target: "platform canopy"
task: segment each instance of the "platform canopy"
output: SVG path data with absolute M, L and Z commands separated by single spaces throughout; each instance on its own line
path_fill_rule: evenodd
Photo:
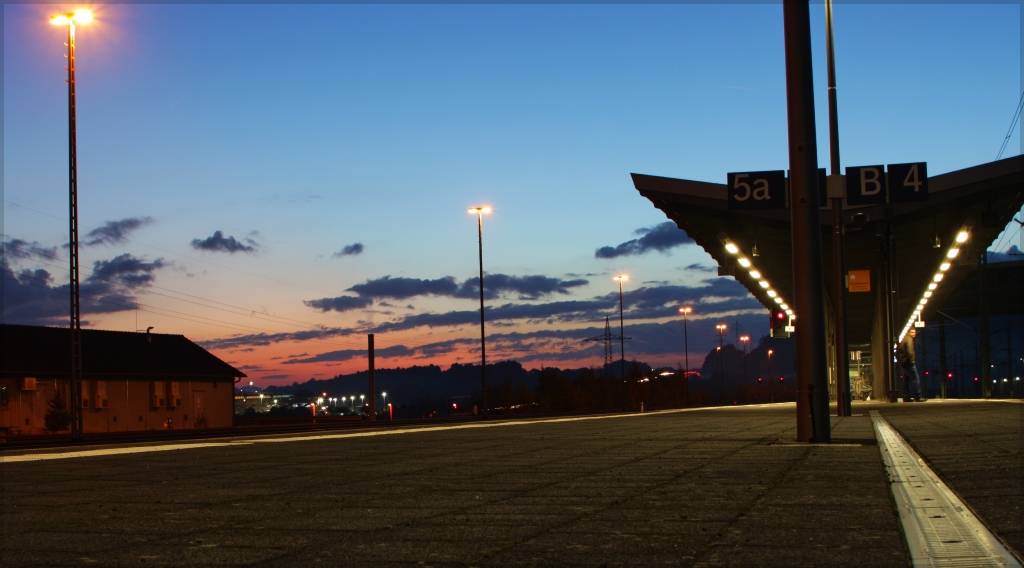
M 848 293 L 848 345 L 870 345 L 876 325 L 879 286 L 884 265 L 883 242 L 887 223 L 892 239 L 891 265 L 894 277 L 895 329 L 902 329 L 945 260 L 951 262 L 921 315 L 926 320 L 976 267 L 981 254 L 998 239 L 1002 231 L 1024 204 L 1024 157 L 1015 157 L 930 177 L 928 201 L 882 205 L 849 206 L 844 199 L 842 213 L 845 228 L 846 271 L 859 271 L 857 285 L 869 287 L 867 291 Z M 719 273 L 736 277 L 765 307 L 774 308 L 780 305 L 750 273 L 754 269 L 786 305 L 793 305 L 792 250 L 789 209 L 749 210 L 730 210 L 726 184 L 635 174 L 631 174 L 636 189 L 682 229 L 719 263 Z M 821 208 L 821 228 L 827 310 L 832 311 L 832 214 L 829 208 Z M 958 245 L 955 240 L 962 231 L 968 231 L 968 241 Z M 947 259 L 951 246 L 959 249 L 956 258 Z M 739 249 L 737 254 L 725 250 L 727 242 Z M 740 266 L 741 256 L 753 266 Z M 997 302 L 992 302 L 993 313 L 999 313 Z M 795 324 L 799 332 L 799 313 Z

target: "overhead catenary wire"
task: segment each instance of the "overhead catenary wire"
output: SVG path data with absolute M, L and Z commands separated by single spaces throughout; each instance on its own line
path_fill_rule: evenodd
M 147 293 L 159 295 L 182 301 L 189 301 L 154 292 L 149 288 L 156 288 L 174 294 L 178 294 L 211 303 L 230 307 L 250 313 L 236 313 L 229 310 L 222 310 L 241 315 L 271 321 L 266 318 L 259 318 L 254 314 L 259 314 L 280 320 L 284 320 L 291 325 L 302 328 L 303 331 L 310 331 L 322 327 L 318 324 L 267 314 L 248 308 L 233 305 L 172 290 L 155 285 L 150 284 L 141 289 Z M 331 293 L 320 289 L 268 277 L 229 267 L 198 258 L 193 257 L 131 239 L 125 239 L 125 241 L 147 247 L 183 258 L 195 261 L 242 274 L 270 281 L 327 294 Z M 424 343 L 378 337 L 376 341 L 384 343 L 391 343 L 395 345 L 406 345 L 414 347 L 428 347 L 435 343 Z M 62 221 L 67 221 L 66 217 L 62 217 L 32 208 L 16 202 L 5 199 L 5 203 L 28 210 L 41 215 Z M 125 281 L 126 285 L 136 288 L 142 285 Z M 53 260 L 64 260 L 54 256 L 48 256 Z M 213 306 L 204 306 L 214 309 L 220 309 Z M 15 246 L 9 243 L 4 243 L 8 246 Z M 15 255 L 24 258 L 30 258 L 20 255 Z M 92 272 L 96 272 L 93 268 Z
M 229 267 L 198 258 L 186 255 L 173 251 L 131 239 L 126 238 L 125 241 L 147 247 L 180 257 L 210 265 L 227 270 L 266 280 L 322 293 L 327 294 L 331 293 L 320 289 L 306 286 L 292 282 L 285 281 Z M 5 203 L 26 209 L 42 215 L 66 222 L 67 218 L 54 215 L 5 199 Z
M 1000 250 L 1003 245 L 1004 240 L 1008 242 L 1015 236 L 1021 233 L 1021 227 L 1024 226 L 1021 221 L 1017 219 L 1017 215 L 1020 215 L 1024 210 L 1023 209 L 1012 217 L 1012 222 L 1016 224 L 1014 232 L 1006 231 L 1004 230 L 1000 236 L 999 241 L 992 247 L 988 250 L 996 251 Z
M 273 315 L 250 309 L 168 289 L 152 284 L 145 284 L 128 280 L 124 276 L 96 269 L 83 269 L 88 273 L 100 275 L 104 280 L 109 282 L 116 278 L 124 285 L 130 289 L 240 316 L 298 327 L 298 332 L 307 331 L 314 331 L 323 327 L 317 324 Z M 201 323 L 245 333 L 259 332 L 266 333 L 282 333 L 280 331 L 224 321 L 143 303 L 137 302 L 130 305 L 111 301 L 103 296 L 87 295 L 98 302 L 122 307 L 126 310 L 134 309 L 196 323 Z M 4 242 L 5 250 L 8 254 L 36 262 L 42 265 L 60 269 L 64 266 L 43 261 L 36 257 L 41 257 L 60 262 L 62 258 L 40 252 L 23 252 L 17 244 Z M 414 347 L 428 347 L 435 344 L 387 338 L 381 338 L 381 342 Z M 361 343 L 354 343 L 317 338 L 316 341 L 328 344 L 360 349 L 366 347 Z M 196 299 L 203 302 L 193 301 L 154 291 L 151 288 Z M 49 286 L 31 284 L 35 287 L 52 290 Z M 358 335 L 357 331 L 346 335 Z M 224 306 L 209 305 L 202 302 Z M 199 318 L 203 321 L 188 318 Z
M 999 151 L 995 160 L 998 161 L 1002 156 L 1010 140 L 1012 134 L 1019 120 L 1024 102 L 1024 92 L 1023 90 L 1018 104 L 1009 128 L 1003 140 Z

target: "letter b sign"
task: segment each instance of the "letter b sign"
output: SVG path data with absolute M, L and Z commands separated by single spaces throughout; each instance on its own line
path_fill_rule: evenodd
M 886 175 L 884 165 L 873 166 L 851 167 L 846 168 L 847 184 L 847 204 L 852 205 L 873 205 L 886 203 Z

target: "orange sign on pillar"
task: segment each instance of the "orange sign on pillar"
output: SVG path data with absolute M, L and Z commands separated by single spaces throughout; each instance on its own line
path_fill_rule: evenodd
M 848 291 L 852 293 L 859 292 L 871 292 L 871 285 L 870 270 L 851 270 L 848 272 L 847 281 Z

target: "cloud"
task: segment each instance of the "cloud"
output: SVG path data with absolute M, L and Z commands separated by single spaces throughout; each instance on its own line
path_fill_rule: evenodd
M 128 252 L 106 261 L 102 260 L 94 262 L 93 274 L 88 277 L 87 281 L 106 280 L 117 277 L 125 285 L 132 287 L 151 284 L 155 277 L 155 272 L 166 265 L 161 257 L 149 263 L 134 257 Z
M 623 292 L 623 300 L 626 317 L 636 320 L 678 319 L 678 306 L 689 305 L 694 307 L 691 322 L 714 317 L 747 317 L 764 309 L 738 282 L 730 278 L 714 278 L 704 281 L 698 286 L 648 286 Z M 264 346 L 279 342 L 317 340 L 351 336 L 363 337 L 367 332 L 380 333 L 404 331 L 419 328 L 441 328 L 479 325 L 479 309 L 432 313 L 414 313 L 389 322 L 352 328 L 319 328 L 305 331 L 270 334 L 260 333 L 199 342 L 205 349 L 227 349 L 250 345 Z M 542 303 L 509 303 L 484 308 L 488 326 L 501 327 L 520 322 L 543 323 L 551 325 L 599 323 L 607 316 L 617 316 L 619 296 L 616 292 L 587 300 L 572 300 Z M 330 303 L 336 299 L 306 301 L 309 306 L 327 311 L 334 309 Z M 343 297 L 342 302 L 371 300 L 367 298 Z M 557 337 L 568 337 L 564 331 L 555 331 Z M 296 354 L 288 359 L 296 360 L 305 356 Z
M 362 331 L 354 328 L 332 328 L 321 327 L 313 329 L 295 332 L 261 333 L 235 336 L 204 341 L 195 342 L 207 350 L 218 349 L 229 349 L 241 346 L 266 346 L 276 343 L 287 341 L 303 341 L 329 339 L 333 338 L 359 335 L 362 342 L 365 337 Z
M 387 298 L 400 300 L 418 296 L 438 296 L 471 299 L 479 297 L 479 277 L 471 278 L 459 284 L 454 277 L 448 276 L 436 279 L 422 279 L 386 276 L 349 287 L 347 291 L 354 292 L 362 297 L 377 299 Z M 501 274 L 491 274 L 484 277 L 485 298 L 491 299 L 508 294 L 516 294 L 520 300 L 534 300 L 553 294 L 569 294 L 571 288 L 587 285 L 588 281 L 584 279 L 565 280 L 540 275 L 512 276 Z
M 989 263 L 1020 261 L 1024 260 L 1024 253 L 1016 245 L 1012 245 L 1006 252 L 1002 253 L 990 250 L 987 251 L 987 259 Z
M 232 236 L 224 237 L 222 231 L 216 230 L 213 235 L 205 239 L 193 239 L 190 244 L 194 249 L 215 252 L 225 252 L 233 254 L 238 252 L 251 253 L 255 252 L 259 245 L 255 241 L 250 238 L 244 239 L 246 244 L 237 240 Z
M 713 266 L 708 266 L 697 263 L 693 263 L 685 267 L 684 270 L 697 271 L 702 272 L 715 273 L 717 272 L 717 268 Z
M 45 269 L 18 269 L 10 264 L 6 255 L 0 261 L 0 271 L 3 277 L 3 318 L 6 323 L 33 325 L 66 325 L 69 317 L 70 284 L 55 285 L 51 274 Z M 133 289 L 151 284 L 157 271 L 167 265 L 161 258 L 149 263 L 135 258 L 129 254 L 124 254 L 109 260 L 94 261 L 93 272 L 80 283 L 81 312 L 84 319 L 90 314 L 111 313 L 136 309 L 136 300 L 133 294 Z
M 94 246 L 102 244 L 107 245 L 121 244 L 127 242 L 128 234 L 142 227 L 153 223 L 155 221 L 150 217 L 134 217 L 113 221 L 109 221 L 102 226 L 94 229 L 85 235 L 85 239 L 82 243 L 83 246 Z
M 365 308 L 371 305 L 373 301 L 371 298 L 344 296 L 304 301 L 306 306 L 318 309 L 324 312 L 332 311 L 343 312 Z
M 340 362 L 349 360 L 355 358 L 367 358 L 367 349 L 352 349 L 350 350 L 340 350 L 327 352 L 305 358 L 283 361 L 282 364 L 317 363 L 322 362 Z M 415 349 L 400 345 L 397 345 L 384 348 L 375 349 L 375 357 L 381 358 L 407 356 L 415 354 Z
M 35 241 L 29 242 L 22 239 L 4 236 L 3 251 L 5 255 L 8 254 L 27 259 L 33 257 L 51 260 L 59 260 L 57 247 L 46 247 Z
M 394 278 L 388 275 L 383 277 L 352 286 L 347 291 L 354 292 L 362 297 L 376 299 L 384 298 L 397 299 L 405 299 L 413 297 L 426 295 L 445 296 L 454 296 L 458 290 L 458 285 L 452 276 L 432 280 L 400 277 Z
M 538 330 L 525 332 L 489 333 L 487 337 L 488 355 L 494 360 L 513 359 L 523 363 L 538 362 L 546 365 L 559 364 L 593 364 L 602 358 L 603 346 L 600 339 L 605 331 L 602 324 L 579 328 Z M 684 357 L 684 334 L 682 320 L 677 317 L 666 322 L 626 323 L 626 358 L 671 365 L 682 364 Z M 375 351 L 379 357 L 400 357 L 414 359 L 431 359 L 461 352 L 479 353 L 479 337 L 466 337 L 410 346 L 396 345 Z M 724 321 L 716 318 L 691 319 L 688 328 L 689 361 L 692 367 L 698 366 L 708 353 L 713 353 L 719 342 L 715 325 Z M 723 339 L 726 345 L 735 344 L 736 326 L 744 333 L 752 337 L 752 349 L 767 332 L 767 314 L 745 313 L 730 317 L 726 320 L 728 328 Z M 336 363 L 363 359 L 367 356 L 365 349 L 346 349 L 330 351 L 314 355 L 294 356 L 283 364 L 320 363 Z M 612 334 L 618 336 L 617 325 Z
M 595 251 L 595 258 L 609 259 L 621 256 L 641 255 L 651 251 L 665 252 L 677 246 L 694 243 L 692 239 L 672 222 L 668 221 L 651 228 L 643 228 L 636 230 L 634 234 L 641 234 L 640 238 L 624 242 L 614 247 L 606 246 L 599 248 Z
M 522 300 L 536 300 L 542 297 L 557 293 L 567 295 L 571 293 L 569 289 L 586 285 L 590 282 L 585 279 L 562 280 L 557 278 L 538 275 L 531 275 L 520 277 L 497 274 L 484 276 L 484 286 L 485 298 L 493 298 L 510 293 L 518 294 L 518 298 Z M 461 298 L 479 298 L 479 277 L 468 279 L 461 284 L 455 296 Z
M 332 258 L 337 258 L 345 256 L 353 256 L 358 255 L 364 252 L 364 244 L 357 242 L 352 244 L 346 245 L 339 251 L 333 254 L 332 253 Z

